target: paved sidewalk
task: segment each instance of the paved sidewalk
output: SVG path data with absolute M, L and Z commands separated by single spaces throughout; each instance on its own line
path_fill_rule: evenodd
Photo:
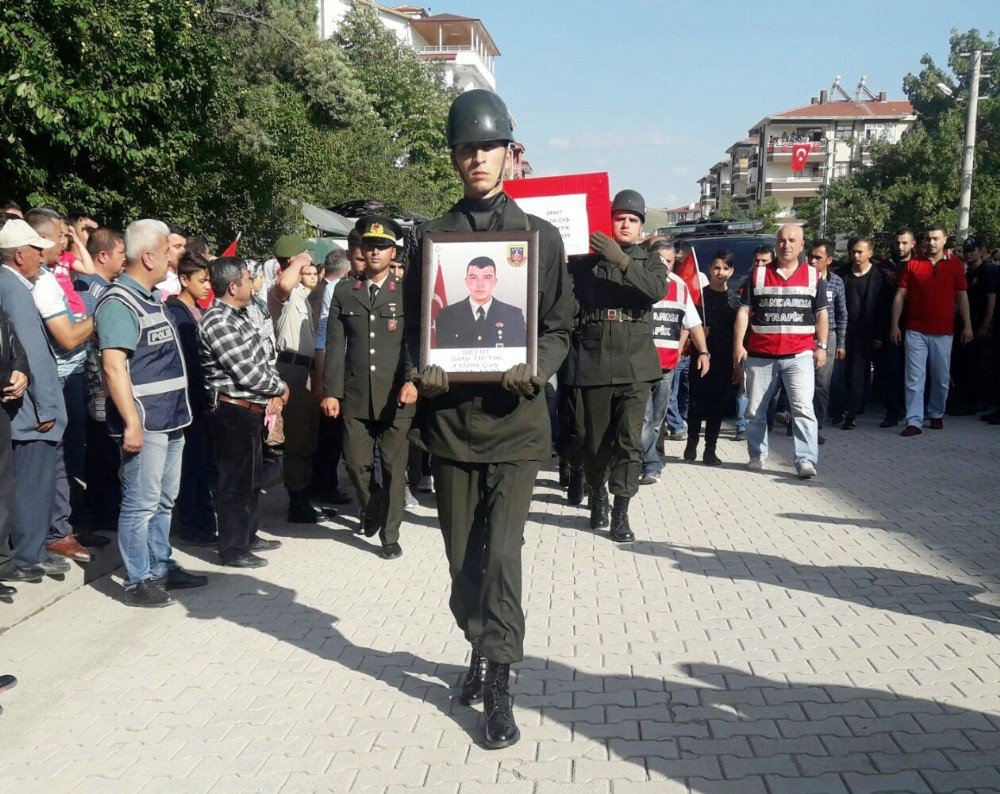
M 948 420 L 946 430 L 904 440 L 865 415 L 854 433 L 828 429 L 817 481 L 790 478 L 790 440 L 778 435 L 764 473 L 744 472 L 745 447 L 723 440 L 717 469 L 678 463 L 682 443 L 667 442 L 671 459 L 661 484 L 642 488 L 632 511 L 637 543 L 619 548 L 587 528 L 585 510 L 566 506 L 552 470 L 540 475 L 524 548 L 528 654 L 514 686 L 523 741 L 508 750 L 490 753 L 477 745 L 482 713 L 452 699 L 468 649 L 448 614 L 446 566 L 429 499 L 402 529 L 403 559 L 383 562 L 372 543 L 349 532 L 353 518 L 312 529 L 282 525 L 283 498 L 270 495 L 264 513 L 284 545 L 259 572 L 229 572 L 179 552 L 182 565 L 212 574 L 208 588 L 181 593 L 177 607 L 146 612 L 121 605 L 118 574 L 86 585 L 0 636 L 1 669 L 22 679 L 18 688 L 0 697 L 0 778 L 4 792 L 394 791 L 412 787 L 445 792 L 752 792 L 1000 791 L 1000 430 L 970 420 Z

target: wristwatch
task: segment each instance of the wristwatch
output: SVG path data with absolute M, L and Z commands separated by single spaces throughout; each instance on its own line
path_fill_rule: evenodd
M 709 352 L 707 351 L 699 351 L 698 356 L 706 356 L 710 358 L 711 356 Z
M 827 352 L 828 349 L 828 344 L 824 342 L 821 342 L 817 341 L 816 344 L 817 348 Z

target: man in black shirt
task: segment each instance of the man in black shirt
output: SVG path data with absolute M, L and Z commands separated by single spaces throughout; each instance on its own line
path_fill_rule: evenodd
M 952 377 L 955 389 L 950 393 L 948 415 L 968 415 L 984 408 L 989 399 L 987 380 L 981 376 L 987 368 L 986 357 L 990 351 L 990 338 L 1000 277 L 997 264 L 988 261 L 988 250 L 984 240 L 971 236 L 963 241 L 962 252 L 966 267 L 967 292 L 970 310 L 970 317 L 975 334 L 973 341 L 966 345 L 961 342 L 960 335 L 956 334 L 952 355 Z
M 705 421 L 705 446 L 702 461 L 707 465 L 720 465 L 721 461 L 716 454 L 717 441 L 728 396 L 734 389 L 732 356 L 734 323 L 739 304 L 738 294 L 727 287 L 734 270 L 734 254 L 726 249 L 721 249 L 715 253 L 710 266 L 708 287 L 702 291 L 702 305 L 707 347 L 712 367 L 704 377 L 697 371 L 697 357 L 691 357 L 689 367 L 690 401 L 688 411 L 688 440 L 684 458 L 696 453 L 702 422 Z
M 905 351 L 902 343 L 897 345 L 883 343 L 880 348 L 880 353 L 875 360 L 875 379 L 881 388 L 885 410 L 885 415 L 880 427 L 886 428 L 896 426 L 904 413 L 903 386 Z M 879 269 L 888 290 L 894 292 L 900 276 L 906 269 L 907 265 L 913 254 L 916 243 L 915 235 L 912 229 L 903 228 L 895 233 L 892 256 L 880 263 Z M 885 316 L 881 316 L 881 308 L 879 321 L 888 325 L 890 321 L 891 303 L 885 307 Z

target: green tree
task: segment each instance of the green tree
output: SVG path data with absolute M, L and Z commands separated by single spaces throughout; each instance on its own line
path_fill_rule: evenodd
M 984 59 L 983 70 L 996 73 L 1000 66 L 996 37 L 992 33 L 984 38 L 976 29 L 964 33 L 952 32 L 948 70 L 940 69 L 927 54 L 921 59 L 922 71 L 904 78 L 904 88 L 920 117 L 896 145 L 877 143 L 871 148 L 872 166 L 831 182 L 828 189 L 829 205 L 828 231 L 832 234 L 876 233 L 904 226 L 919 229 L 933 223 L 942 223 L 951 230 L 956 227 L 962 155 L 964 144 L 968 82 L 968 58 L 961 54 L 977 47 L 995 50 L 992 58 Z M 994 82 L 982 81 L 970 227 L 992 240 L 1000 240 L 1000 102 Z M 952 88 L 955 98 L 948 98 L 935 86 L 939 81 Z
M 191 0 L 132 0 L 118 5 L 91 0 L 39 0 L 29 3 L 0 4 L 0 104 L 5 153 L 0 162 L 0 182 L 9 192 L 26 197 L 30 203 L 81 207 L 116 220 L 150 213 L 166 204 L 176 208 L 197 201 L 176 188 L 184 182 L 183 162 L 208 132 L 207 116 L 218 88 L 215 77 L 216 41 L 200 22 L 201 8 Z

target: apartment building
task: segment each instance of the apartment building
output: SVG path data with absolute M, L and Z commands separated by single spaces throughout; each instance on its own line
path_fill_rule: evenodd
M 441 64 L 446 85 L 455 87 L 463 91 L 480 88 L 496 91 L 495 60 L 501 53 L 480 19 L 449 14 L 430 14 L 428 10 L 415 5 L 389 6 L 371 2 L 381 23 L 398 37 L 400 41 L 413 48 L 421 58 Z M 334 35 L 341 21 L 350 8 L 349 0 L 318 0 L 320 34 L 324 39 Z
M 841 98 L 831 99 L 828 91 L 821 91 L 809 104 L 765 116 L 750 128 L 748 137 L 734 143 L 727 151 L 728 158 L 714 165 L 700 181 L 703 206 L 719 207 L 724 198 L 741 208 L 773 196 L 780 204 L 779 220 L 794 220 L 796 207 L 808 200 L 819 196 L 825 182 L 871 164 L 870 153 L 874 142 L 896 143 L 916 119 L 916 113 L 908 100 L 888 100 L 884 92 L 876 95 L 867 90 L 862 79 L 857 97 L 851 98 L 840 88 L 839 77 L 832 89 Z

